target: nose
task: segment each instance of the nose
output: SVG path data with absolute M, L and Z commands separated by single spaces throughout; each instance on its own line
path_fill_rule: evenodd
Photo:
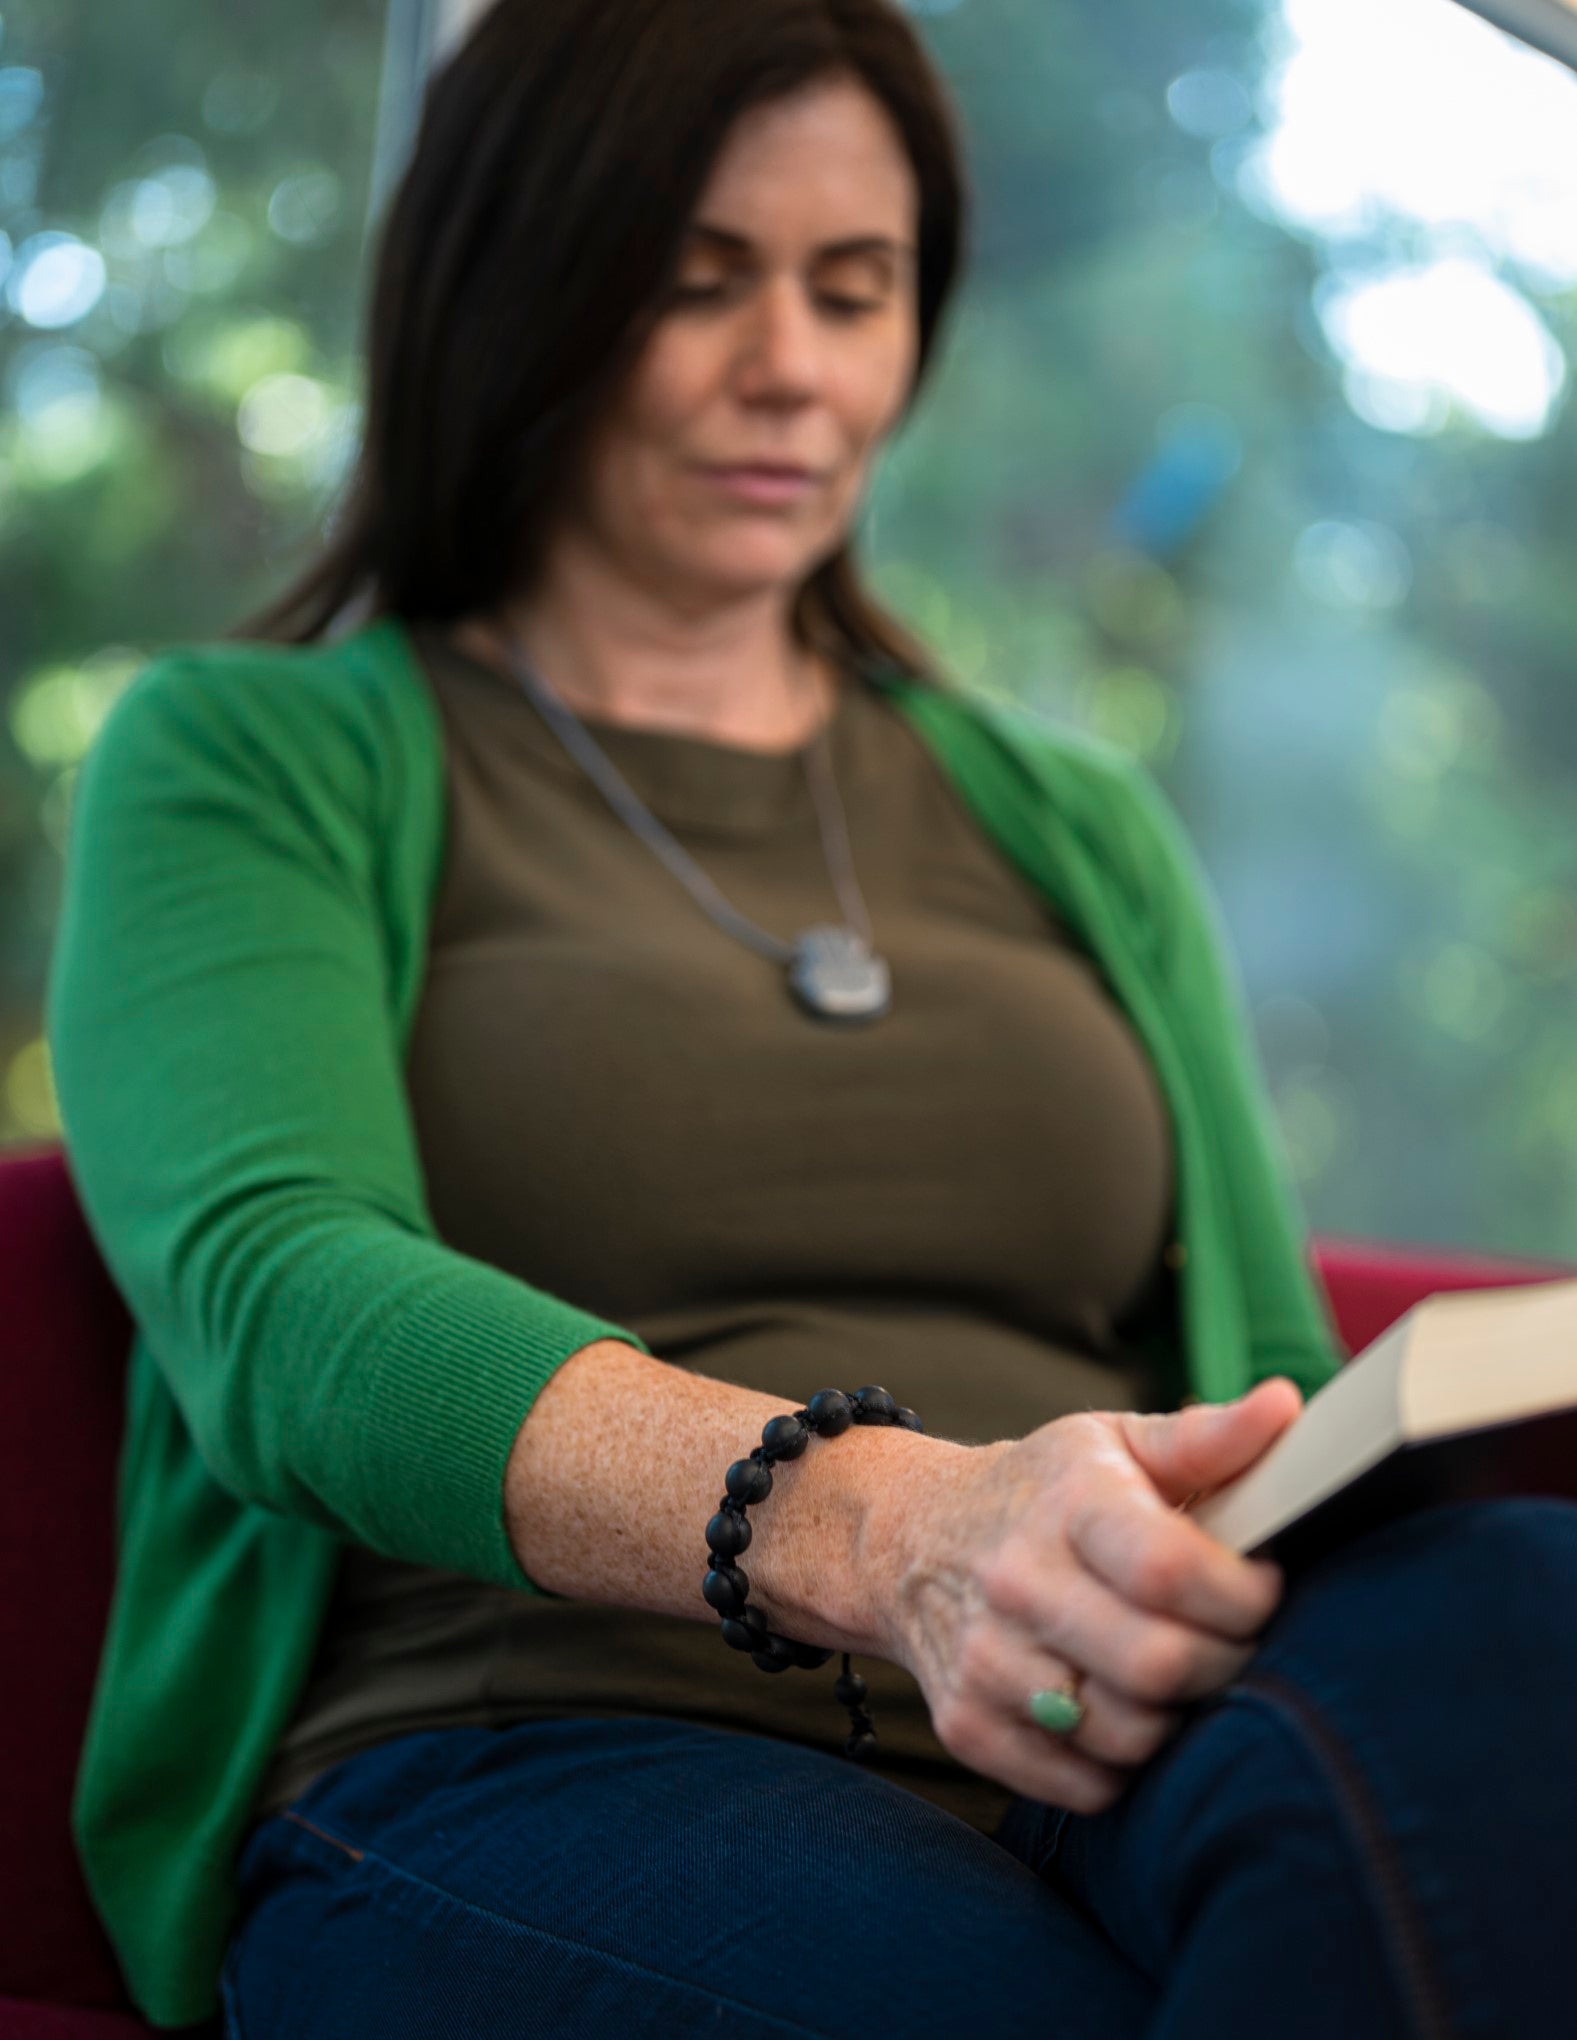
M 762 283 L 742 329 L 739 372 L 746 387 L 756 393 L 811 395 L 820 385 L 831 337 L 822 325 L 801 281 L 790 276 Z

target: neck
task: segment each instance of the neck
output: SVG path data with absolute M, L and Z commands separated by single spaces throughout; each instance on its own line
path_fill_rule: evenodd
M 835 663 L 796 644 L 781 626 L 697 636 L 687 644 L 675 632 L 636 628 L 579 611 L 571 616 L 519 602 L 457 621 L 450 633 L 459 648 L 495 667 L 504 667 L 511 647 L 573 713 L 612 724 L 683 735 L 746 749 L 784 751 L 805 746 L 834 714 L 841 684 Z

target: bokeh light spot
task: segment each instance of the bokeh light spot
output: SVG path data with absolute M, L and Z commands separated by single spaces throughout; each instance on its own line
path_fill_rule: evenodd
M 333 405 L 326 387 L 313 377 L 287 372 L 266 376 L 249 389 L 238 407 L 237 428 L 242 443 L 255 453 L 281 457 L 295 457 L 306 451 L 329 427 Z
M 43 102 L 44 91 L 42 74 L 36 68 L 21 66 L 0 67 L 0 144 L 20 134 L 31 124 Z
M 274 189 L 267 208 L 268 225 L 276 235 L 297 246 L 311 247 L 323 245 L 333 237 L 342 217 L 340 180 L 323 166 L 308 166 L 286 177 Z
M 97 250 L 70 233 L 46 230 L 31 236 L 18 247 L 6 284 L 7 300 L 20 317 L 35 328 L 63 328 L 85 317 L 102 295 L 106 280 L 105 262 Z
M 3 1089 L 5 1107 L 10 1119 L 25 1139 L 52 1139 L 61 1134 L 59 1107 L 46 1040 L 40 1037 L 29 1041 L 12 1057 L 4 1072 Z

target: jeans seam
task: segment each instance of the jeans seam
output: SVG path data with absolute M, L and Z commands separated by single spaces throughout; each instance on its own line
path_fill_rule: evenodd
M 657 1981 L 716 2005 L 751 2016 L 801 2040 L 831 2040 L 831 2036 L 746 2001 L 727 1996 L 714 1989 L 662 1971 L 624 1955 L 501 1914 L 442 1887 L 371 1850 L 360 1850 L 293 1814 L 285 1814 L 355 1860 L 370 1863 L 424 1891 L 432 1892 L 467 1912 L 519 1934 L 529 1934 L 542 1941 L 616 1965 L 631 1974 Z
M 284 1809 L 280 1817 L 296 1823 L 342 1851 L 353 1860 L 360 1861 L 365 1853 L 291 1809 Z
M 1383 1930 L 1419 2040 L 1450 2040 L 1454 2030 L 1446 1996 L 1422 1922 L 1408 1890 L 1404 1868 L 1353 1757 L 1309 1697 L 1269 1670 L 1256 1670 L 1239 1679 L 1230 1693 L 1255 1698 L 1279 1716 L 1315 1758 L 1353 1832 L 1360 1862 L 1368 1868 Z

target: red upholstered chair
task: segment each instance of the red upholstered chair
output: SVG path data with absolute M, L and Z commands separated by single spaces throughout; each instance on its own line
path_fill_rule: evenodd
M 137 2016 L 81 1875 L 68 1826 L 72 1784 L 113 1583 L 115 1502 L 124 1368 L 133 1325 L 82 1217 L 63 1148 L 56 1145 L 0 1151 L 0 1664 L 7 1668 L 0 1725 L 0 2040 L 130 2040 L 159 2031 Z M 1405 1310 L 1432 1291 L 1534 1280 L 1577 1272 L 1567 1267 L 1324 1239 L 1314 1243 L 1314 1258 L 1349 1353 L 1360 1350 Z M 218 2021 L 184 2029 L 189 2040 L 217 2040 Z
M 86 1228 L 61 1147 L 0 1151 L 0 1664 L 6 1671 L 0 1717 L 0 2040 L 136 2040 L 155 2032 L 132 2008 L 113 1950 L 94 1911 L 72 1844 L 68 1819 L 73 1779 L 113 1583 L 116 1476 L 131 1320 Z M 195 2040 L 220 2031 L 216 2023 L 184 2029 Z

